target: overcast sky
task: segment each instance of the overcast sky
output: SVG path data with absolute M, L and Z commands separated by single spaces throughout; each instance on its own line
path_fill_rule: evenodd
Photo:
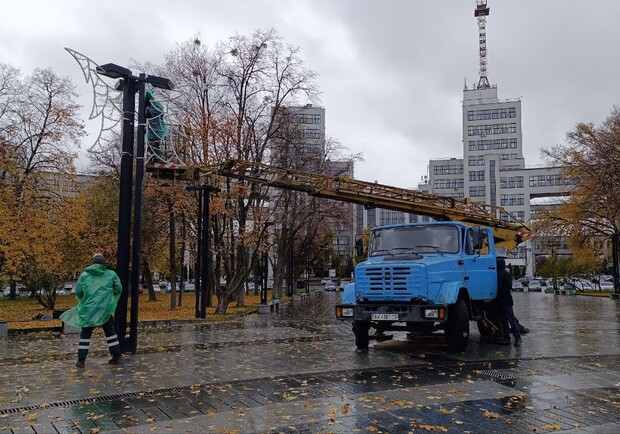
M 317 72 L 326 114 L 327 135 L 340 141 L 352 153 L 362 153 L 365 160 L 356 164 L 356 179 L 414 188 L 426 172 L 429 158 L 462 157 L 462 92 L 465 79 L 469 86 L 478 80 L 478 26 L 473 14 L 476 0 L 203 0 L 99 2 L 76 0 L 25 0 L 3 2 L 0 18 L 0 61 L 20 67 L 25 74 L 37 67 L 50 67 L 60 74 L 72 76 L 81 96 L 80 102 L 90 110 L 90 92 L 75 61 L 62 49 L 69 46 L 100 63 L 131 64 L 131 60 L 161 62 L 164 54 L 200 32 L 203 43 L 210 46 L 237 33 L 249 34 L 258 28 L 274 28 L 289 43 L 300 47 L 307 66 Z M 620 100 L 620 0 L 487 0 L 491 11 L 487 24 L 488 72 L 490 84 L 497 84 L 500 99 L 522 98 L 524 152 L 527 166 L 543 164 L 539 150 L 564 141 L 565 133 L 580 121 L 600 123 Z

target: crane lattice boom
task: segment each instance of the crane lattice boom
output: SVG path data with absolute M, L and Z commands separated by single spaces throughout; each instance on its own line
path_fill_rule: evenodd
M 460 200 L 428 193 L 380 184 L 356 180 L 346 176 L 340 177 L 273 166 L 255 162 L 231 159 L 218 166 L 200 167 L 201 172 L 209 172 L 223 176 L 253 182 L 272 187 L 303 192 L 313 196 L 363 205 L 368 208 L 380 208 L 427 216 L 439 221 L 458 221 L 471 225 L 487 226 L 493 229 L 496 245 L 504 247 L 510 252 L 520 243 L 530 237 L 529 230 L 523 223 L 513 218 L 513 223 L 497 219 L 498 212 L 507 212 L 502 208 L 468 200 Z

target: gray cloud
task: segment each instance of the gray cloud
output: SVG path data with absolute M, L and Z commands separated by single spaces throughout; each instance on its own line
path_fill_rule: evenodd
M 128 6 L 67 0 L 52 2 L 25 0 L 8 5 L 0 18 L 0 58 L 29 72 L 36 66 L 50 66 L 60 73 L 73 76 L 83 96 L 81 102 L 88 105 L 91 99 L 77 66 L 63 50 L 64 45 L 81 51 L 98 61 L 129 64 L 131 60 L 161 62 L 165 53 L 197 33 L 208 46 L 237 33 L 248 33 L 255 29 L 274 27 L 290 43 L 301 47 L 308 66 L 318 72 L 329 135 L 344 143 L 352 153 L 363 152 L 366 161 L 356 167 L 358 178 L 407 187 L 415 186 L 426 170 L 428 158 L 460 156 L 461 152 L 461 105 L 463 82 L 474 83 L 478 79 L 477 26 L 473 13 L 475 0 L 440 0 L 430 1 L 392 0 L 379 2 L 374 0 L 239 0 L 232 2 L 185 0 L 172 3 L 164 0 L 130 2 Z M 488 21 L 489 80 L 498 85 L 500 98 L 522 98 L 525 155 L 528 165 L 540 164 L 540 148 L 563 142 L 566 132 L 580 121 L 600 122 L 619 101 L 616 83 L 620 67 L 617 57 L 620 42 L 617 18 L 620 14 L 620 2 L 609 0 L 586 2 L 574 0 L 488 0 L 492 11 Z

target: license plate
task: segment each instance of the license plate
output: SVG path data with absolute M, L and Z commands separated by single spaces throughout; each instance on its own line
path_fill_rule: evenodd
M 399 315 L 397 314 L 371 314 L 371 318 L 372 320 L 383 321 L 394 321 L 399 319 Z

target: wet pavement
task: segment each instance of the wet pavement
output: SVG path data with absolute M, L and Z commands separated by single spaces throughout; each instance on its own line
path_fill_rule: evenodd
M 441 337 L 407 339 L 405 333 L 394 333 L 394 340 L 372 343 L 368 351 L 356 351 L 350 324 L 334 320 L 333 309 L 341 294 L 319 292 L 305 301 L 291 305 L 277 314 L 247 316 L 230 323 L 181 325 L 140 329 L 138 355 L 126 356 L 122 367 L 108 365 L 103 333 L 94 334 L 85 371 L 74 368 L 78 337 L 74 335 L 32 334 L 0 339 L 0 433 L 197 432 L 235 433 L 240 432 L 388 432 L 523 433 L 527 432 L 620 433 L 620 312 L 618 303 L 606 298 L 559 296 L 541 293 L 514 293 L 517 318 L 531 329 L 520 348 L 481 343 L 473 322 L 469 349 L 463 354 L 448 354 Z

